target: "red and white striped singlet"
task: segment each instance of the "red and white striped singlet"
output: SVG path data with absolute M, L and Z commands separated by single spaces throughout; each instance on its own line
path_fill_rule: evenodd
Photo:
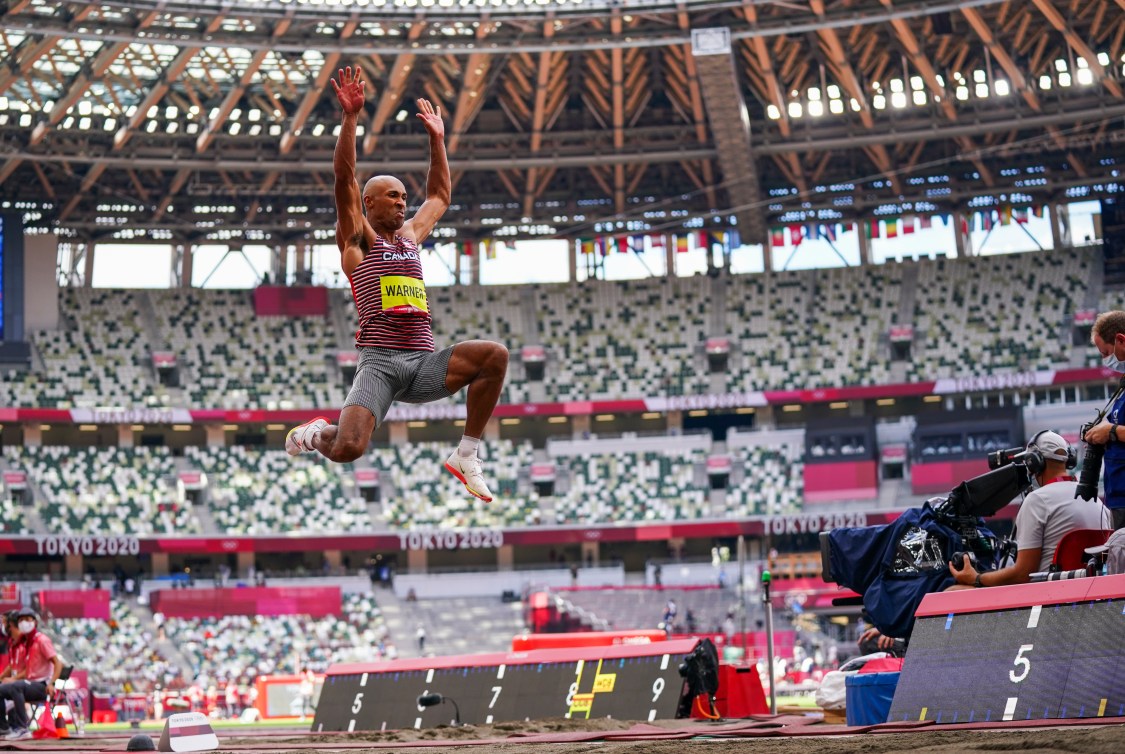
M 425 291 L 420 255 L 416 244 L 407 238 L 396 235 L 393 245 L 377 235 L 371 249 L 352 273 L 351 283 L 358 314 L 359 328 L 356 333 L 356 346 L 363 346 L 407 350 L 434 351 L 434 345 L 428 301 Z

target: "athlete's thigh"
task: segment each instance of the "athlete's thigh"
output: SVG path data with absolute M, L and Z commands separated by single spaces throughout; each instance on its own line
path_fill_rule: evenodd
M 446 386 L 451 394 L 460 390 L 469 384 L 480 374 L 482 367 L 487 360 L 495 354 L 498 345 L 492 341 L 480 340 L 470 340 L 456 344 L 452 349 L 446 374 Z
M 372 426 L 382 423 L 398 392 L 402 391 L 402 383 L 394 364 L 389 361 L 393 356 L 393 352 L 389 354 L 381 350 L 365 350 L 361 351 L 360 362 L 344 405 L 345 409 L 356 407 L 366 410 L 372 421 Z M 363 425 L 357 425 L 357 431 L 362 431 Z M 341 422 L 344 416 L 342 412 Z
M 447 377 L 452 355 L 455 351 L 455 347 L 447 347 L 441 351 L 429 353 L 415 351 L 413 356 L 403 356 L 412 362 L 410 369 L 411 376 L 409 384 L 397 397 L 398 400 L 409 403 L 426 403 L 450 396 L 452 392 L 447 388 Z

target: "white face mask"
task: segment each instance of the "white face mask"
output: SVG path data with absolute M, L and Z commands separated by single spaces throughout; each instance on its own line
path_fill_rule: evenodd
M 1125 373 L 1125 361 L 1118 359 L 1115 354 L 1116 346 L 1114 341 L 1110 353 L 1103 357 L 1103 365 L 1107 368 L 1120 373 Z
M 18 623 L 18 627 L 21 633 L 26 634 L 30 633 L 34 630 L 36 625 L 34 621 L 27 620 L 29 621 L 21 621 Z

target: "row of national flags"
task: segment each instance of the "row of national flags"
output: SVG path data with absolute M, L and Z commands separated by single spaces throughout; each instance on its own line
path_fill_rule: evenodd
M 843 234 L 859 229 L 867 239 L 895 238 L 931 228 L 936 223 L 948 226 L 953 222 L 953 215 L 949 214 L 931 215 L 910 215 L 862 220 L 857 223 L 805 223 L 770 227 L 770 246 L 777 247 L 789 245 L 798 246 L 805 241 L 823 239 L 834 241 Z M 1001 205 L 997 208 L 988 208 L 976 211 L 964 221 L 963 231 L 976 230 L 990 231 L 993 227 L 1027 223 L 1030 217 L 1042 218 L 1046 215 L 1044 205 L 1026 206 Z
M 580 252 L 585 255 L 594 255 L 607 256 L 612 253 L 626 253 L 643 252 L 647 248 L 656 251 L 666 250 L 666 236 L 662 234 L 626 234 L 590 237 L 583 237 L 578 240 Z M 673 235 L 670 241 L 675 252 L 680 253 L 687 253 L 693 248 L 710 248 L 715 244 L 720 244 L 727 250 L 741 246 L 738 231 L 709 231 L 705 230 Z

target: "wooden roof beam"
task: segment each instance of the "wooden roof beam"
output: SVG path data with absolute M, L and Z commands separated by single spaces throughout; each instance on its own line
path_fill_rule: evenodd
M 375 147 L 391 113 L 398 105 L 406 91 L 406 83 L 411 77 L 411 72 L 414 68 L 414 53 L 403 53 L 397 56 L 388 76 L 386 89 L 382 90 L 382 96 L 375 108 L 375 114 L 371 118 L 371 123 L 363 137 L 363 154 L 370 154 L 375 151 Z M 403 48 L 417 39 L 426 27 L 425 21 L 415 21 L 406 36 Z
M 186 168 L 178 170 L 170 183 L 168 193 L 161 201 L 157 207 L 152 218 L 154 222 L 158 222 L 164 215 L 173 200 L 179 193 L 191 174 L 191 170 Z
M 52 50 L 60 40 L 66 38 L 66 34 L 51 34 L 45 36 L 37 42 L 31 42 L 31 35 L 27 39 L 27 49 L 20 54 L 17 49 L 18 61 L 14 66 L 3 71 L 0 75 L 0 94 L 3 94 L 16 80 L 28 75 L 37 61 Z M 71 23 L 81 21 L 88 17 L 97 6 L 93 4 L 81 8 L 69 19 Z
M 998 62 L 1010 79 L 1012 87 L 1019 91 L 1031 108 L 1036 111 L 1041 111 L 1041 105 L 1037 96 L 1024 77 L 1022 72 L 1012 59 L 1005 48 L 993 35 L 991 27 L 981 16 L 975 8 L 962 7 L 961 12 L 975 32 L 988 48 L 994 60 Z
M 494 57 L 489 54 L 477 52 L 469 55 L 466 62 L 460 90 L 452 119 L 452 128 L 447 140 L 447 150 L 450 155 L 456 153 L 462 136 L 466 133 L 484 103 L 484 95 L 488 80 L 488 72 Z M 476 31 L 476 39 L 479 43 L 493 31 L 494 24 L 481 22 Z
M 760 71 L 766 82 L 771 102 L 778 110 L 780 114 L 777 123 L 782 135 L 787 137 L 791 135 L 791 130 L 785 97 L 778 78 L 773 66 L 773 61 L 764 37 L 754 37 L 749 40 L 749 44 L 755 55 Z M 756 5 L 745 5 L 742 10 L 747 22 L 752 26 L 756 26 L 758 19 Z
M 616 152 L 624 148 L 625 114 L 624 109 L 624 50 L 619 47 L 614 47 L 611 52 L 611 59 L 613 144 Z M 619 163 L 614 166 L 614 205 L 616 213 L 623 213 L 625 209 L 625 166 Z M 611 29 L 614 36 L 619 37 L 622 31 L 622 22 L 620 10 L 615 8 L 611 20 Z
M 341 54 L 333 52 L 326 57 L 320 71 L 317 75 L 313 84 L 306 93 L 293 115 L 288 128 L 282 135 L 279 144 L 279 150 L 281 154 L 287 154 L 291 151 L 307 120 L 318 101 L 323 96 L 329 80 L 340 62 Z M 358 26 L 358 18 L 354 16 L 341 28 L 339 40 L 343 41 L 351 37 Z
M 911 61 L 931 90 L 932 94 L 939 99 L 941 108 L 947 119 L 954 122 L 957 118 L 957 111 L 952 97 L 948 96 L 945 88 L 939 80 L 935 70 L 906 20 L 901 18 L 893 18 L 890 23 Z M 881 0 L 882 4 L 889 10 L 893 10 L 892 0 Z
M 148 110 L 154 105 L 160 102 L 169 89 L 172 83 L 180 77 L 194 58 L 199 52 L 201 48 L 184 48 L 169 64 L 161 74 L 158 80 L 150 86 L 148 94 L 138 106 L 134 114 L 114 135 L 114 150 L 119 150 L 129 141 L 136 129 L 147 117 Z M 205 32 L 211 33 L 219 29 L 225 16 L 221 13 L 214 17 Z
M 1047 0 L 1031 0 L 1053 27 L 1062 34 L 1074 52 L 1085 59 L 1090 69 L 1106 88 L 1118 99 L 1125 98 L 1125 92 L 1117 81 L 1111 77 L 1107 77 L 1095 53 L 1081 37 L 1070 27 L 1054 5 Z
M 547 101 L 551 80 L 551 74 L 554 55 L 551 51 L 545 50 L 539 54 L 531 127 L 530 150 L 533 156 L 541 149 L 544 124 L 547 116 Z M 539 169 L 532 166 L 527 172 L 523 197 L 523 216 L 531 216 L 534 203 L 537 193 Z M 543 25 L 543 34 L 545 42 L 554 36 L 554 21 L 548 20 Z M 565 65 L 563 57 L 559 55 L 560 61 Z
M 859 105 L 860 119 L 866 128 L 874 129 L 874 120 L 862 84 L 851 65 L 835 29 L 826 28 L 817 30 L 818 35 L 841 84 L 848 93 Z M 893 165 L 889 154 L 883 145 L 875 145 L 864 150 L 869 156 L 877 167 L 888 179 L 897 192 L 901 188 L 901 182 L 893 170 Z M 810 0 L 810 6 L 816 15 L 823 18 L 825 14 L 824 0 Z

